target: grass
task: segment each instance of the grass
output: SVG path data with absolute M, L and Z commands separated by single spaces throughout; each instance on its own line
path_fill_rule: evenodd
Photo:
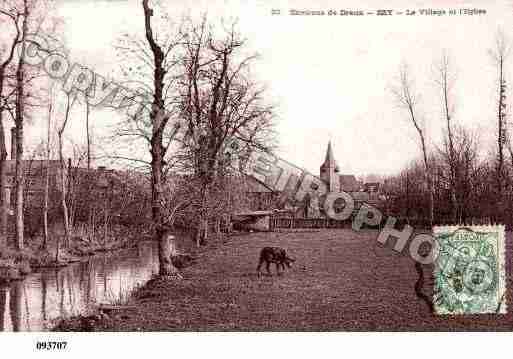
M 30 262 L 33 261 L 36 256 L 31 248 L 27 248 L 21 251 L 16 251 L 2 244 L 0 247 L 0 283 L 7 282 L 14 280 L 21 279 L 25 275 L 31 272 Z
M 258 233 L 232 238 L 227 242 L 209 249 L 197 264 L 182 271 L 184 279 L 180 281 L 153 280 L 138 291 L 129 308 L 95 329 L 111 331 L 275 331 L 405 330 L 513 330 L 513 314 L 442 317 L 431 315 L 425 304 L 415 296 L 414 287 L 417 277 L 412 260 L 376 243 L 377 231 L 358 233 L 347 230 L 323 230 L 318 232 L 270 233 Z M 268 245 L 282 246 L 297 259 L 292 268 L 278 278 L 273 265 L 273 276 L 257 277 L 255 272 L 259 250 Z M 508 253 L 511 253 L 511 239 L 508 235 Z M 511 277 L 507 298 L 511 298 Z M 508 256 L 508 274 L 510 269 Z

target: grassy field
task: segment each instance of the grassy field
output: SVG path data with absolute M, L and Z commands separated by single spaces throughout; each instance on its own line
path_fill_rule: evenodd
M 412 260 L 376 243 L 377 232 L 369 230 L 358 234 L 348 230 L 324 230 L 316 232 L 258 233 L 230 238 L 226 243 L 215 245 L 207 250 L 198 264 L 183 271 L 184 281 L 153 281 L 139 291 L 132 308 L 126 310 L 100 330 L 145 331 L 244 331 L 248 330 L 267 331 L 431 330 L 513 330 L 513 315 L 483 315 L 448 317 L 438 317 L 430 314 L 425 304 L 416 297 L 413 288 L 417 277 Z M 270 244 L 286 248 L 297 261 L 283 276 L 256 276 L 255 271 L 259 249 Z M 508 282 L 508 301 L 511 297 L 511 279 L 509 275 Z M 508 253 L 511 253 L 511 236 L 508 236 Z M 508 254 L 508 273 L 510 273 L 510 258 Z

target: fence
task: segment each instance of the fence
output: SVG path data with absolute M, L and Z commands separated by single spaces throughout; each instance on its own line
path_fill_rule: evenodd
M 283 228 L 295 229 L 298 228 L 349 228 L 351 225 L 351 220 L 347 220 L 343 221 L 330 219 L 326 218 L 274 218 L 270 217 L 270 230 L 272 231 L 276 229 Z

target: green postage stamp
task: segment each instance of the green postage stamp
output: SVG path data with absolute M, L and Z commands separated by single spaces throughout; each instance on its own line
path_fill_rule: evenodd
M 501 225 L 490 225 L 486 226 L 448 226 L 434 227 L 433 231 L 438 243 L 438 257 L 435 263 L 434 272 L 435 281 L 433 302 L 437 314 L 455 314 L 506 313 L 505 239 L 505 227 Z

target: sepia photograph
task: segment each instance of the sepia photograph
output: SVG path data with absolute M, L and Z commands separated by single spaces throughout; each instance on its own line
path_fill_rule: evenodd
M 36 357 L 45 352 L 84 355 L 86 348 L 108 346 L 114 353 L 131 358 L 130 346 L 138 342 L 138 356 L 151 354 L 143 347 L 165 348 L 184 336 L 187 348 L 169 355 L 210 356 L 235 344 L 237 357 L 268 355 L 296 357 L 333 355 L 353 339 L 377 357 L 392 333 L 420 333 L 416 340 L 439 341 L 441 350 L 456 350 L 459 336 L 475 335 L 477 349 L 467 344 L 470 356 L 490 347 L 502 354 L 496 339 L 513 330 L 511 262 L 513 251 L 513 1 L 445 0 L 317 0 L 0 0 L 0 346 L 24 346 Z M 308 344 L 322 352 L 300 349 Z M 483 332 L 495 332 L 487 343 Z M 249 345 L 261 347 L 247 355 Z

